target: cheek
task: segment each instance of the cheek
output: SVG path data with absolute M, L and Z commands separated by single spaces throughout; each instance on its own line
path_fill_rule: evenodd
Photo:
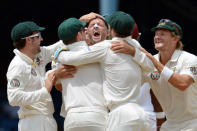
M 40 46 L 41 40 L 39 39 L 35 41 L 35 44 L 38 46 Z
M 93 29 L 89 29 L 87 33 L 87 34 L 92 35 L 93 33 Z
M 154 43 L 158 37 L 155 36 L 153 39 Z

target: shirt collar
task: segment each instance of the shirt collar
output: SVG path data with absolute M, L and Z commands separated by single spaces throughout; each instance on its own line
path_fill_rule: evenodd
M 175 50 L 170 60 L 168 61 L 175 62 L 176 62 L 181 54 L 182 50 Z M 160 58 L 159 60 L 160 56 L 160 53 L 159 53 L 155 55 L 155 57 L 159 62 Z
M 131 36 L 127 36 L 129 37 L 119 38 L 121 37 L 116 37 L 112 38 L 112 41 L 123 40 L 127 41 L 127 43 L 133 46 L 138 48 L 141 47 L 138 41 L 134 39 L 133 40 Z
M 12 52 L 14 52 L 16 56 L 18 56 L 23 60 L 29 64 L 34 65 L 35 65 L 34 61 L 29 57 L 23 53 L 18 50 L 19 49 L 14 49 L 14 51 Z
M 132 39 L 131 36 L 128 36 L 123 38 L 119 37 L 113 37 L 112 40 L 123 40 L 130 41 Z
M 175 51 L 172 56 L 171 59 L 172 62 L 176 62 L 180 56 L 182 51 L 183 50 L 175 50 Z

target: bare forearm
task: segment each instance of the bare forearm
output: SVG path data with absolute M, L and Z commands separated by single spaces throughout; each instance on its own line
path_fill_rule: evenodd
M 189 87 L 194 81 L 192 77 L 188 75 L 184 74 L 173 73 L 173 74 L 169 80 L 167 81 L 170 83 L 175 87 L 182 91 L 183 91 Z

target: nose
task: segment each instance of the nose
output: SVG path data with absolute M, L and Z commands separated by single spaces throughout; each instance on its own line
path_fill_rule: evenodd
M 43 37 L 41 35 L 40 37 L 40 41 L 43 41 Z
M 98 28 L 98 24 L 94 24 L 94 28 Z
M 154 37 L 155 39 L 160 37 L 158 36 L 160 35 L 155 35 Z

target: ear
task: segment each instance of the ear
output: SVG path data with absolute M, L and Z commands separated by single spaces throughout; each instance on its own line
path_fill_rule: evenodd
M 77 41 L 81 41 L 82 39 L 83 38 L 81 33 L 79 32 L 78 31 L 76 38 L 77 36 Z
M 180 39 L 180 36 L 177 36 L 173 37 L 176 44 Z
M 117 34 L 114 29 L 111 29 L 110 34 L 112 37 L 112 38 L 116 36 Z
M 107 36 L 110 36 L 110 30 L 108 29 L 105 31 L 107 32 Z
M 85 34 L 86 33 L 87 33 L 88 28 L 86 26 L 84 29 Z
M 26 43 L 30 43 L 32 41 L 31 38 L 27 37 L 25 38 L 26 42 Z
M 89 39 L 88 28 L 86 26 L 85 31 L 85 35 L 86 39 Z

